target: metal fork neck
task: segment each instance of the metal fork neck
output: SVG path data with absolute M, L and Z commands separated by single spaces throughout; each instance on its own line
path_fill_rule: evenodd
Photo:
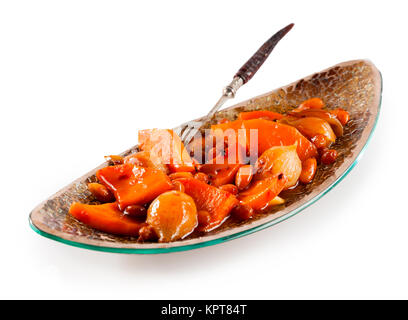
M 237 91 L 244 83 L 243 79 L 240 77 L 234 77 L 231 83 L 223 89 L 223 95 L 229 98 L 234 98 Z
M 207 118 L 212 118 L 214 115 L 222 106 L 226 101 L 232 98 L 234 98 L 237 91 L 244 83 L 243 79 L 239 77 L 234 77 L 230 84 L 223 89 L 223 94 L 216 104 L 211 110 L 208 114 Z

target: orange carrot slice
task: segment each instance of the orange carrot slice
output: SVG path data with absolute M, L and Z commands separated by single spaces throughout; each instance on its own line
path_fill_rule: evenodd
M 241 205 L 247 205 L 251 207 L 255 210 L 260 210 L 269 204 L 283 189 L 288 179 L 282 174 L 278 175 L 261 180 L 253 182 L 248 189 L 240 193 L 237 198 L 240 202 Z
M 69 213 L 74 217 L 83 223 L 95 229 L 109 233 L 114 234 L 128 236 L 137 236 L 140 228 L 143 226 L 143 223 L 128 217 L 124 216 L 122 212 L 118 208 L 117 203 L 110 203 L 99 205 L 91 205 L 74 202 L 69 209 Z
M 263 118 L 271 121 L 280 119 L 284 116 L 282 114 L 266 110 L 258 110 L 256 111 L 242 112 L 238 115 L 238 119 L 242 120 L 246 120 L 257 119 Z
M 238 201 L 235 196 L 230 193 L 209 185 L 199 180 L 192 178 L 184 178 L 177 180 L 184 184 L 185 192 L 193 198 L 199 211 L 206 211 L 209 215 L 207 222 L 198 226 L 199 231 L 210 231 L 221 225 L 229 216 L 230 212 L 238 203 Z
M 156 129 L 152 129 L 150 130 L 143 130 L 139 131 L 139 140 L 140 146 L 143 151 L 147 151 L 160 157 L 163 163 L 167 164 L 171 172 L 194 172 L 195 168 L 194 163 L 181 140 L 172 130 Z
M 128 205 L 149 203 L 151 201 L 163 192 L 174 189 L 170 179 L 166 174 L 159 170 L 137 166 L 132 164 L 122 164 L 124 165 L 111 166 L 103 168 L 97 171 L 96 175 L 100 182 L 103 184 L 113 192 L 119 204 L 119 209 L 124 210 Z
M 250 137 L 249 130 L 258 130 L 258 154 L 261 154 L 268 149 L 275 146 L 289 146 L 297 143 L 297 152 L 301 160 L 303 160 L 317 156 L 317 150 L 315 146 L 295 128 L 291 126 L 262 119 L 256 119 L 250 120 L 243 121 L 242 125 L 247 131 L 247 137 Z M 249 148 L 249 140 L 246 147 Z

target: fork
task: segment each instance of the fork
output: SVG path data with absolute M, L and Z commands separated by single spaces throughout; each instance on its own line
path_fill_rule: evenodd
M 221 97 L 215 105 L 205 117 L 200 121 L 190 121 L 183 124 L 173 131 L 179 136 L 186 146 L 199 131 L 203 127 L 214 118 L 215 113 L 222 107 L 227 100 L 234 98 L 238 89 L 252 78 L 266 60 L 276 45 L 292 28 L 295 25 L 292 23 L 279 31 L 264 43 L 257 51 L 239 70 L 235 75 L 231 83 L 223 89 L 223 92 Z

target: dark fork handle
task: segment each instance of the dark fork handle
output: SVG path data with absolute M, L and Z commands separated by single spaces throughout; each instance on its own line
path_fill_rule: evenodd
M 292 23 L 276 33 L 260 47 L 256 53 L 242 66 L 236 74 L 235 77 L 240 77 L 243 81 L 244 84 L 248 82 L 255 74 L 268 57 L 276 45 L 292 28 L 295 25 Z

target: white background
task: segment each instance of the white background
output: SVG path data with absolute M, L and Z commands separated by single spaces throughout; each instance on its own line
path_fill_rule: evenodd
M 0 298 L 173 298 L 240 299 L 309 298 L 408 298 L 407 121 L 407 30 L 405 1 L 247 1 L 199 2 L 185 1 L 82 1 L 0 1 L 0 125 L 1 157 L 0 192 L 1 196 L 0 223 Z M 266 92 L 343 61 L 364 58 L 372 60 L 382 72 L 384 79 L 383 106 L 377 129 L 360 163 L 337 187 L 311 207 L 285 222 L 255 234 L 220 245 L 183 253 L 149 256 L 102 253 L 71 247 L 40 237 L 29 228 L 28 215 L 32 208 L 56 191 L 102 162 L 104 155 L 118 153 L 135 144 L 139 128 L 170 127 L 205 114 L 217 100 L 223 86 L 227 84 L 237 70 L 269 36 L 292 21 L 297 25 L 278 46 L 258 73 L 237 95 L 235 102 Z

